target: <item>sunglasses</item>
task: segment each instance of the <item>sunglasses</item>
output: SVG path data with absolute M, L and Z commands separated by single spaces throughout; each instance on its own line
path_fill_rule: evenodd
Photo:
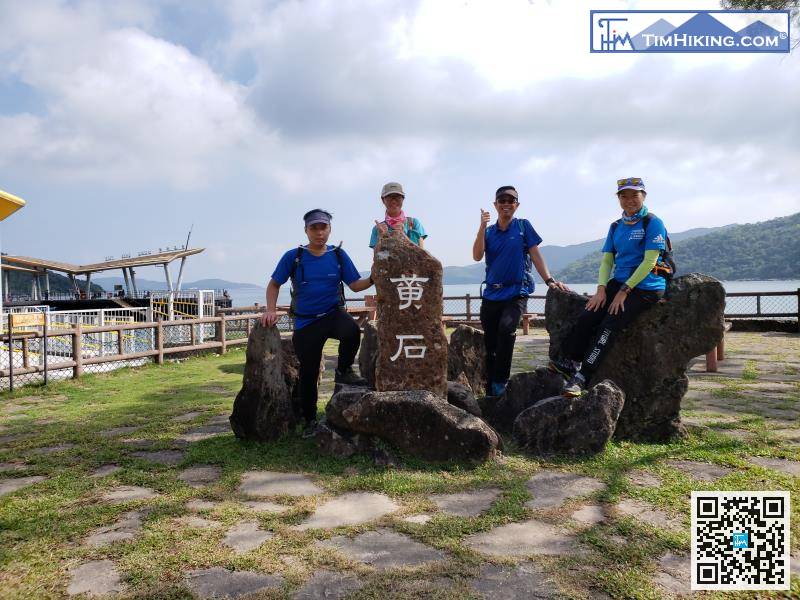
M 514 204 L 518 201 L 516 199 L 510 196 L 502 196 L 498 198 L 497 197 L 496 202 L 499 204 Z
M 642 178 L 627 178 L 623 179 L 617 179 L 617 186 L 629 185 L 633 185 L 637 186 L 642 184 Z

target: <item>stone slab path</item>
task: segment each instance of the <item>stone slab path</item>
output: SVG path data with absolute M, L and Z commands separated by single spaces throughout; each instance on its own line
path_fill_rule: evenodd
M 750 457 L 749 462 L 755 465 L 770 469 L 776 470 L 795 477 L 800 477 L 800 461 L 794 461 L 785 459 L 762 457 Z
M 649 488 L 661 486 L 661 481 L 658 476 L 648 471 L 642 470 L 637 470 L 629 473 L 627 477 L 630 483 L 636 486 Z
M 576 536 L 541 521 L 535 520 L 529 520 L 523 522 L 507 524 L 482 533 L 474 534 L 465 538 L 465 544 L 474 551 L 491 556 L 504 557 L 524 557 L 532 555 L 562 555 L 576 553 Z
M 502 490 L 495 488 L 482 489 L 451 494 L 435 494 L 430 496 L 430 500 L 438 507 L 441 512 L 449 515 L 463 517 L 474 517 L 479 515 L 490 508 L 491 505 L 499 496 Z
M 683 529 L 683 522 L 679 518 L 671 516 L 665 512 L 639 500 L 625 499 L 616 504 L 616 509 L 619 515 L 624 516 L 629 516 L 655 526 L 673 530 L 679 530 Z
M 691 595 L 691 578 L 690 573 L 691 565 L 689 556 L 678 555 L 668 552 L 659 560 L 658 565 L 659 570 L 656 574 L 654 581 L 659 587 L 671 594 L 681 596 L 687 596 Z
M 42 476 L 31 476 L 29 477 L 25 477 L 0 480 L 0 497 L 17 491 L 25 487 L 44 481 L 46 478 Z
M 102 499 L 117 504 L 125 503 L 125 502 L 141 500 L 154 498 L 158 495 L 150 489 L 138 486 L 120 486 L 108 492 L 102 496 Z
M 532 563 L 527 562 L 516 566 L 495 565 L 489 564 L 481 566 L 479 576 L 470 581 L 471 588 L 478 596 L 487 600 L 517 600 L 521 599 L 548 600 L 566 597 L 558 593 L 556 584 L 549 578 L 539 566 Z
M 247 521 L 236 525 L 229 529 L 222 543 L 232 549 L 235 554 L 241 555 L 256 549 L 275 535 L 273 533 L 260 529 L 258 521 Z
M 249 471 L 242 474 L 242 482 L 238 489 L 239 493 L 248 496 L 260 497 L 281 496 L 309 496 L 321 494 L 325 491 L 315 484 L 306 476 L 301 474 L 266 471 Z
M 316 528 L 325 529 L 360 524 L 376 520 L 401 508 L 386 495 L 373 493 L 357 492 L 341 495 L 319 506 L 306 522 L 291 528 L 299 531 Z
M 121 466 L 114 464 L 106 464 L 108 465 L 103 465 L 95 470 L 90 474 L 90 477 L 99 478 L 107 476 L 117 472 L 117 471 L 121 470 Z
M 90 597 L 116 594 L 124 591 L 124 587 L 114 563 L 109 560 L 101 560 L 86 563 L 70 571 L 70 581 L 67 588 L 67 595 L 72 596 L 85 594 Z
M 200 488 L 217 482 L 221 475 L 221 467 L 213 465 L 196 465 L 181 471 L 178 475 L 178 479 L 192 487 L 196 488 Z
M 219 504 L 218 502 L 209 501 L 205 500 L 191 500 L 187 502 L 186 507 L 189 510 L 195 512 L 210 511 L 216 509 Z
M 338 536 L 325 541 L 317 541 L 316 546 L 323 548 L 334 549 L 351 559 L 371 565 L 380 570 L 401 567 L 414 567 L 433 562 L 444 560 L 446 556 L 443 552 L 420 543 L 406 536 L 387 529 L 379 529 L 361 534 L 352 539 L 345 536 Z
M 184 460 L 185 456 L 184 452 L 176 450 L 158 450 L 154 451 L 139 451 L 132 453 L 134 457 L 167 466 L 175 466 Z
M 525 503 L 526 507 L 537 509 L 547 509 L 559 507 L 568 499 L 575 497 L 585 496 L 601 490 L 605 488 L 605 484 L 597 479 L 566 472 L 545 470 L 537 473 L 525 484 L 533 499 Z
M 184 575 L 184 582 L 187 588 L 198 598 L 203 600 L 229 598 L 235 599 L 261 591 L 280 587 L 283 582 L 282 578 L 277 576 L 245 571 L 232 572 L 220 567 L 189 571 Z
M 582 525 L 591 526 L 602 522 L 606 520 L 605 508 L 603 505 L 591 504 L 583 507 L 573 512 L 570 518 Z
M 293 600 L 339 600 L 363 587 L 364 583 L 354 575 L 346 573 L 339 573 L 323 570 L 321 571 L 316 571 L 310 579 L 292 596 Z
M 122 514 L 118 520 L 109 526 L 96 529 L 86 538 L 85 545 L 91 547 L 99 547 L 119 542 L 129 541 L 133 539 L 141 532 L 142 526 L 142 519 L 145 515 L 145 511 L 132 511 Z
M 259 513 L 272 513 L 281 514 L 291 510 L 292 507 L 268 501 L 246 501 L 241 504 L 249 510 Z
M 680 471 L 689 477 L 698 481 L 709 482 L 715 481 L 731 473 L 733 469 L 712 464 L 687 460 L 668 460 L 663 464 Z

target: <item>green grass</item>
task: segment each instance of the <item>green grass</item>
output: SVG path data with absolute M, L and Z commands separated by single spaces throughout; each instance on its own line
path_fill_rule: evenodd
M 742 379 L 747 380 L 754 380 L 758 378 L 758 366 L 756 360 L 747 360 L 742 374 Z
M 0 598 L 64 598 L 69 569 L 88 560 L 114 559 L 133 598 L 188 598 L 181 578 L 186 570 L 216 566 L 281 574 L 285 585 L 274 597 L 289 597 L 317 568 L 349 570 L 360 575 L 367 583 L 353 598 L 467 598 L 467 579 L 476 575 L 483 559 L 464 544 L 465 536 L 531 517 L 574 529 L 587 549 L 585 556 L 536 558 L 573 598 L 585 598 L 601 591 L 614 598 L 661 598 L 652 583 L 658 558 L 666 552 L 688 553 L 688 498 L 692 489 L 764 490 L 783 489 L 792 492 L 793 549 L 799 547 L 800 479 L 748 464 L 744 458 L 754 455 L 800 459 L 800 451 L 769 435 L 770 425 L 759 415 L 743 414 L 737 422 L 719 426 L 754 431 L 753 439 L 730 439 L 715 428 L 694 430 L 688 439 L 666 445 L 613 442 L 597 457 L 546 462 L 523 455 L 509 439 L 503 457 L 479 465 L 431 464 L 400 454 L 400 468 L 378 468 L 367 458 L 336 459 L 320 453 L 312 442 L 293 435 L 271 444 L 238 441 L 230 433 L 188 445 L 184 462 L 177 467 L 158 466 L 132 457 L 120 439 L 100 437 L 97 432 L 118 426 L 141 426 L 130 438 L 154 440 L 156 448 L 169 448 L 175 436 L 221 414 L 228 414 L 242 378 L 244 353 L 237 349 L 223 356 L 213 355 L 56 383 L 47 388 L 25 388 L 0 397 L 0 436 L 20 434 L 24 437 L 0 445 L 0 463 L 24 458 L 27 470 L 1 476 L 44 475 L 47 481 L 0 498 Z M 374 491 L 390 495 L 402 509 L 379 523 L 449 553 L 450 558 L 441 565 L 384 575 L 314 545 L 316 540 L 373 529 L 377 524 L 296 533 L 288 528 L 307 517 L 321 500 L 349 491 Z M 593 500 L 611 504 L 624 497 L 642 500 L 684 520 L 686 530 L 672 533 L 629 519 L 618 519 L 581 531 L 566 518 L 586 500 L 570 501 L 563 508 L 534 513 L 524 505 L 530 497 L 525 482 L 542 467 L 572 471 L 604 480 L 608 489 L 593 495 Z M 239 504 L 236 491 L 242 472 L 254 469 L 307 472 L 327 491 L 323 498 L 277 499 L 293 508 L 283 515 L 252 515 Z M 425 526 L 402 522 L 401 517 L 435 509 L 428 494 L 454 492 L 489 486 L 500 488 L 503 494 L 488 512 L 473 519 L 438 514 Z M 142 534 L 133 541 L 102 548 L 85 548 L 81 542 L 93 529 L 112 524 L 124 511 L 149 506 Z M 252 553 L 237 557 L 220 544 L 228 525 L 253 517 L 276 536 Z M 665 464 L 668 459 L 698 460 L 734 468 L 731 474 L 712 484 L 701 484 Z M 222 525 L 212 530 L 190 529 L 177 524 L 189 499 L 207 499 L 222 503 L 204 516 Z M 194 464 L 218 464 L 224 473 L 218 483 L 196 491 L 176 479 L 181 468 Z M 115 507 L 100 498 L 117 485 L 141 485 L 157 491 L 159 498 Z M 629 484 L 626 474 L 634 470 L 648 470 L 661 479 L 659 488 L 641 488 Z M 515 370 L 534 368 L 542 348 L 526 348 L 515 358 Z M 65 443 L 76 444 L 73 448 L 53 455 L 30 454 L 34 448 Z M 114 462 L 123 469 L 99 480 L 88 476 L 98 466 Z M 204 413 L 191 423 L 174 422 L 172 417 L 191 411 Z M 742 382 L 726 384 L 720 397 L 731 398 L 741 391 Z M 322 389 L 332 391 L 332 371 L 326 371 Z M 449 584 L 436 592 L 431 583 L 444 576 Z M 10 406 L 30 406 L 22 412 L 3 412 Z M 336 343 L 328 343 L 325 353 L 335 354 Z M 793 593 L 800 595 L 800 581 L 794 580 Z M 320 413 L 328 396 L 321 393 Z

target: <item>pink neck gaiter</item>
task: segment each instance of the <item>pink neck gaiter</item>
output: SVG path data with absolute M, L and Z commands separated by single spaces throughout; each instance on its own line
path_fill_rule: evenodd
M 387 212 L 385 216 L 385 220 L 388 226 L 393 229 L 399 224 L 401 224 L 406 221 L 406 215 L 402 210 L 397 217 L 391 217 Z

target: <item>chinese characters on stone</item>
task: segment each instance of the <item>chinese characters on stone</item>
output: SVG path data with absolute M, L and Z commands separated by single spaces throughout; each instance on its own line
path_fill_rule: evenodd
M 390 278 L 391 282 L 397 284 L 398 295 L 401 302 L 399 309 L 404 310 L 413 304 L 418 309 L 422 306 L 416 302 L 421 302 L 424 289 L 421 285 L 430 279 L 426 277 L 418 277 L 413 274 L 410 276 L 404 276 L 397 278 Z M 397 360 L 403 352 L 404 357 L 409 359 L 424 358 L 427 347 L 423 345 L 404 345 L 405 341 L 418 340 L 424 340 L 423 335 L 396 335 L 395 337 L 400 341 L 396 352 L 389 360 L 393 362 Z

